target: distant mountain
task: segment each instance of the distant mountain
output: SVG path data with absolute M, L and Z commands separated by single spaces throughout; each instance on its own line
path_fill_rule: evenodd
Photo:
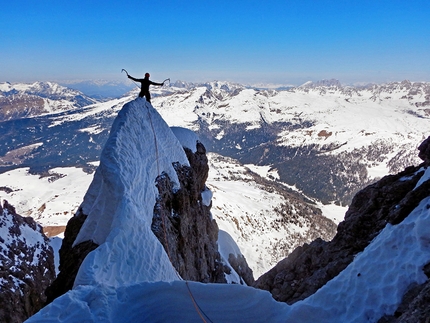
M 0 121 L 16 120 L 29 117 L 33 117 L 45 114 L 65 111 L 83 107 L 99 102 L 91 98 L 78 91 L 67 88 L 55 83 L 49 82 L 37 82 L 29 84 L 21 83 L 16 83 L 12 84 L 7 82 L 5 83 L 0 83 Z
M 405 167 L 419 162 L 414 151 L 418 142 L 427 137 L 430 114 L 430 84 L 405 81 L 357 87 L 343 86 L 335 80 L 307 84 L 286 90 L 260 90 L 243 85 L 220 81 L 198 84 L 178 82 L 168 86 L 152 88 L 153 104 L 169 125 L 186 127 L 195 131 L 209 151 L 238 160 L 242 163 L 270 167 L 277 171 L 280 181 L 324 203 L 349 204 L 355 192 L 384 175 L 400 171 Z M 44 114 L 36 118 L 16 119 L 0 123 L 3 139 L 0 143 L 0 171 L 25 166 L 41 171 L 58 166 L 70 166 L 93 167 L 87 163 L 97 160 L 113 119 L 121 105 L 137 96 L 138 89 L 134 89 L 122 98 L 80 108 L 67 109 L 57 114 Z M 59 101 L 47 101 L 47 110 L 56 111 Z M 21 102 L 17 96 L 9 95 L 10 102 Z M 0 88 L 11 88 L 6 84 Z
M 237 159 L 243 163 L 269 166 L 278 171 L 280 180 L 325 203 L 349 204 L 356 191 L 383 175 L 397 172 L 409 165 L 420 162 L 413 151 L 418 143 L 427 137 L 430 114 L 430 83 L 414 83 L 407 81 L 361 87 L 342 86 L 337 79 L 307 84 L 284 91 L 260 90 L 226 82 L 212 82 L 189 89 L 163 95 L 163 90 L 155 90 L 159 95 L 154 103 L 169 124 L 187 127 L 196 131 L 208 150 Z
M 307 82 L 297 88 L 304 89 L 313 89 L 321 87 L 333 87 L 342 88 L 342 86 L 339 80 L 335 79 L 332 79 L 328 80 L 322 80 L 314 82 L 311 81 Z
M 99 100 L 105 101 L 109 99 L 119 98 L 125 95 L 128 91 L 132 90 L 136 86 L 130 81 L 126 82 L 112 81 L 105 81 L 101 80 L 97 81 L 92 81 L 81 81 L 65 83 L 61 83 L 66 87 L 77 90 L 92 98 Z

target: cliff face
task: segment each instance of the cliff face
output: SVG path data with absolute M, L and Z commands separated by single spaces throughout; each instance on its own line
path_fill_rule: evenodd
M 191 166 L 175 164 L 174 167 L 178 175 L 180 186 L 179 190 L 173 190 L 169 177 L 164 174 L 158 177 L 156 182 L 159 194 L 154 210 L 154 215 L 151 228 L 154 233 L 162 243 L 168 254 L 171 261 L 183 279 L 211 283 L 215 282 L 226 283 L 225 275 L 232 272 L 221 258 L 217 243 L 219 231 L 216 222 L 212 218 L 210 212 L 211 205 L 205 205 L 201 193 L 207 190 L 205 183 L 209 170 L 205 147 L 201 143 L 197 142 L 195 154 L 188 148 L 184 148 Z M 244 258 L 230 254 L 228 262 L 247 285 L 254 282 L 253 275 Z
M 259 278 L 255 284 L 256 287 L 270 291 L 275 299 L 284 302 L 291 304 L 304 299 L 313 294 L 330 280 L 336 276 L 352 262 L 355 256 L 366 248 L 369 244 L 387 224 L 395 225 L 403 221 L 422 200 L 430 195 L 430 181 L 425 172 L 429 165 L 430 137 L 419 146 L 419 157 L 425 161 L 417 167 L 409 167 L 399 174 L 387 176 L 376 183 L 367 187 L 356 194 L 346 214 L 344 221 L 339 224 L 336 235 L 331 241 L 327 242 L 318 239 L 297 249 L 290 255 L 279 263 L 271 270 Z M 397 316 L 401 315 L 402 311 L 406 311 L 407 306 L 403 305 Z M 421 302 L 425 297 L 421 295 Z
M 154 109 L 141 98 L 124 105 L 114 123 L 92 183 L 77 214 L 69 221 L 60 253 L 60 274 L 47 292 L 50 301 L 78 285 L 102 284 L 116 287 L 124 284 L 152 281 L 170 281 L 179 279 L 178 273 L 182 279 L 204 282 L 227 282 L 226 277 L 232 274 L 234 266 L 240 269 L 235 282 L 253 284 L 252 272 L 242 258 L 232 253 L 234 265 L 227 262 L 218 251 L 218 227 L 210 213 L 210 199 L 204 198 L 208 192 L 205 183 L 208 173 L 208 163 L 204 146 L 196 141 L 196 136 L 186 148 Z
M 3 207 L 0 204 L 0 318 L 0 322 L 19 323 L 23 321 L 41 309 L 46 299 L 44 291 L 48 285 L 52 282 L 55 277 L 54 258 L 53 251 L 49 244 L 49 239 L 42 233 L 42 227 L 35 222 L 32 218 L 18 215 L 13 207 L 5 201 Z

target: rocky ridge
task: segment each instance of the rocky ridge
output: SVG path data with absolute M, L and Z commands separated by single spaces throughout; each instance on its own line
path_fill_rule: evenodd
M 401 222 L 422 200 L 430 195 L 430 180 L 427 180 L 415 189 L 429 163 L 430 136 L 419 147 L 419 155 L 424 161 L 421 165 L 408 167 L 404 171 L 394 175 L 386 176 L 379 181 L 358 192 L 355 196 L 345 216 L 345 220 L 339 224 L 335 237 L 329 242 L 318 239 L 295 250 L 286 258 L 278 263 L 275 267 L 257 280 L 254 286 L 270 291 L 276 300 L 292 304 L 313 294 L 321 287 L 337 275 L 351 263 L 355 256 L 367 246 L 387 224 L 395 225 Z M 428 280 L 424 285 L 415 288 L 408 296 L 406 303 L 402 305 L 393 317 L 386 317 L 380 322 L 421 322 L 418 317 L 429 312 L 428 302 L 424 307 L 425 300 L 429 298 Z M 417 311 L 417 307 L 423 307 L 422 311 Z M 402 316 L 409 318 L 403 320 Z M 429 277 L 428 268 L 426 272 Z
M 230 269 L 222 260 L 218 251 L 218 227 L 216 221 L 212 219 L 210 211 L 211 205 L 204 205 L 201 192 L 207 190 L 205 183 L 208 176 L 209 167 L 205 148 L 201 143 L 197 143 L 195 154 L 188 148 L 184 148 L 191 166 L 174 165 L 182 187 L 178 190 L 174 190 L 166 173 L 157 179 L 157 187 L 159 191 L 159 197 L 154 208 L 154 215 L 151 229 L 163 245 L 171 261 L 182 278 L 189 280 L 210 283 L 226 283 L 225 273 L 230 274 Z M 235 269 L 245 283 L 251 285 L 254 281 L 252 270 L 248 267 L 245 258 L 230 254 L 229 265 Z

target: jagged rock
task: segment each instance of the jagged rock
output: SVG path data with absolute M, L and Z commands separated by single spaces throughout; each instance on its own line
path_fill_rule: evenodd
M 229 268 L 223 265 L 217 246 L 218 232 L 218 226 L 211 216 L 210 207 L 203 203 L 201 193 L 206 188 L 205 184 L 209 170 L 205 147 L 199 141 L 196 146 L 197 150 L 194 154 L 190 149 L 183 147 L 190 163 L 190 167 L 178 164 L 174 164 L 180 183 L 180 190 L 174 191 L 168 175 L 163 174 L 157 178 L 157 187 L 160 194 L 156 204 L 151 229 L 163 245 L 168 254 L 171 261 L 182 278 L 192 281 L 226 283 L 224 273 L 229 273 Z M 244 259 L 235 260 L 236 266 L 230 263 L 247 284 L 252 284 L 254 280 L 251 270 Z
M 92 241 L 85 241 L 73 247 L 73 244 L 87 216 L 83 214 L 81 209 L 79 209 L 76 215 L 69 220 L 67 224 L 62 245 L 59 251 L 60 261 L 59 270 L 60 272 L 55 280 L 47 289 L 45 293 L 47 297 L 47 303 L 51 302 L 56 298 L 67 292 L 68 290 L 72 289 L 77 273 L 82 262 L 88 254 L 90 252 L 98 247 L 98 245 Z
M 14 208 L 5 201 L 3 207 L 0 204 L 0 318 L 0 322 L 17 323 L 23 321 L 41 309 L 46 299 L 44 292 L 45 288 L 55 279 L 54 256 L 53 251 L 49 244 L 49 239 L 43 234 L 42 227 L 35 222 L 31 217 L 23 217 L 17 214 Z
M 175 163 L 174 166 L 181 186 L 179 190 L 175 190 L 167 174 L 163 173 L 155 180 L 160 195 L 154 208 L 154 216 L 151 228 L 166 250 L 171 261 L 183 279 L 205 282 L 226 282 L 224 274 L 231 270 L 222 263 L 217 244 L 218 234 L 218 227 L 215 221 L 211 218 L 210 207 L 202 204 L 201 192 L 206 188 L 205 183 L 209 170 L 205 147 L 201 143 L 197 143 L 197 152 L 184 148 L 190 163 L 190 167 Z M 72 247 L 80 230 L 87 217 L 80 209 L 76 215 L 69 220 L 60 252 L 60 272 L 57 278 L 47 290 L 48 303 L 52 301 L 72 288 L 79 268 L 88 253 L 97 248 L 97 244 L 92 241 L 85 241 Z M 247 283 L 254 283 L 252 273 L 245 260 L 241 258 L 239 275 L 243 273 L 243 280 Z
M 418 148 L 419 152 L 418 156 L 423 160 L 427 166 L 430 165 L 430 135 L 426 140 L 422 142 L 420 146 Z
M 257 280 L 254 286 L 263 289 L 270 291 L 276 300 L 291 304 L 310 296 L 330 280 L 336 276 L 351 263 L 355 255 L 362 251 L 379 233 L 388 223 L 395 225 L 403 220 L 418 204 L 424 198 L 430 195 L 430 181 L 428 180 L 415 189 L 416 185 L 424 173 L 423 164 L 417 167 L 409 167 L 399 174 L 386 176 L 379 181 L 367 187 L 356 194 L 345 216 L 345 220 L 339 224 L 335 237 L 329 242 L 318 239 L 295 250 L 288 257 L 281 261 L 272 269 Z
M 230 254 L 228 260 L 229 263 L 233 268 L 245 282 L 247 285 L 251 285 L 255 282 L 252 270 L 249 267 L 244 256 L 242 255 L 236 255 Z

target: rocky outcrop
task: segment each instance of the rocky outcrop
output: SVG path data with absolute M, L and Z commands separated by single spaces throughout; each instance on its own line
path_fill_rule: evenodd
M 418 148 L 419 152 L 419 154 L 418 156 L 423 160 L 424 160 L 425 165 L 428 166 L 430 165 L 430 137 L 428 138 L 422 142 Z
M 367 246 L 389 222 L 394 225 L 401 222 L 419 203 L 424 198 L 430 196 L 430 180 L 425 181 L 419 187 L 415 188 L 424 173 L 424 167 L 428 167 L 428 138 L 420 147 L 420 156 L 425 162 L 417 167 L 409 167 L 399 174 L 387 176 L 357 193 L 352 202 L 345 216 L 345 220 L 339 224 L 335 237 L 329 242 L 318 239 L 295 250 L 288 257 L 281 261 L 270 271 L 259 278 L 255 284 L 256 287 L 270 291 L 275 299 L 291 304 L 310 296 L 330 280 L 336 276 L 352 262 L 355 256 Z
M 86 241 L 74 246 L 72 246 L 87 216 L 83 214 L 81 209 L 79 209 L 76 215 L 69 220 L 67 224 L 62 245 L 59 251 L 60 261 L 59 270 L 60 272 L 55 280 L 47 289 L 45 293 L 47 297 L 47 303 L 51 302 L 56 298 L 62 295 L 72 289 L 77 273 L 82 262 L 88 254 L 90 252 L 98 247 L 98 245 L 91 241 Z
M 180 184 L 180 189 L 174 191 L 172 184 L 167 174 L 163 174 L 157 178 L 157 187 L 159 191 L 159 196 L 155 207 L 151 229 L 163 245 L 172 263 L 183 279 L 211 283 L 226 283 L 225 274 L 230 272 L 229 268 L 223 264 L 217 247 L 218 231 L 218 226 L 211 216 L 210 211 L 210 206 L 203 203 L 201 194 L 206 188 L 205 184 L 209 170 L 205 147 L 198 141 L 195 154 L 190 149 L 183 147 L 190 163 L 190 167 L 178 164 L 174 165 Z M 238 273 L 247 284 L 251 284 L 255 281 L 244 257 L 236 268 L 242 268 Z
M 387 315 L 381 318 L 377 323 L 405 323 L 428 322 L 430 317 L 430 262 L 422 269 L 428 278 L 427 282 L 421 285 L 410 286 L 409 290 L 405 294 L 401 303 L 393 315 Z M 430 166 L 430 136 L 418 147 L 419 153 L 419 157 L 423 160 L 426 167 Z M 414 194 L 416 199 L 419 200 L 423 197 L 418 194 Z M 426 192 L 421 192 L 421 195 L 426 196 Z M 423 184 L 429 186 L 428 182 Z M 412 195 L 415 191 L 409 193 Z M 399 219 L 403 218 L 400 215 Z M 427 190 L 427 197 L 429 194 Z
M 230 253 L 229 256 L 228 261 L 231 266 L 241 278 L 247 285 L 251 285 L 255 283 L 255 282 L 252 270 L 250 269 L 244 256 L 242 255 L 234 255 Z
M 41 309 L 46 299 L 44 292 L 45 288 L 55 279 L 54 256 L 53 251 L 49 244 L 49 239 L 42 233 L 42 227 L 35 222 L 31 217 L 23 217 L 17 214 L 14 208 L 5 201 L 2 208 L 0 204 L 0 318 L 0 322 L 17 323 L 23 321 Z

